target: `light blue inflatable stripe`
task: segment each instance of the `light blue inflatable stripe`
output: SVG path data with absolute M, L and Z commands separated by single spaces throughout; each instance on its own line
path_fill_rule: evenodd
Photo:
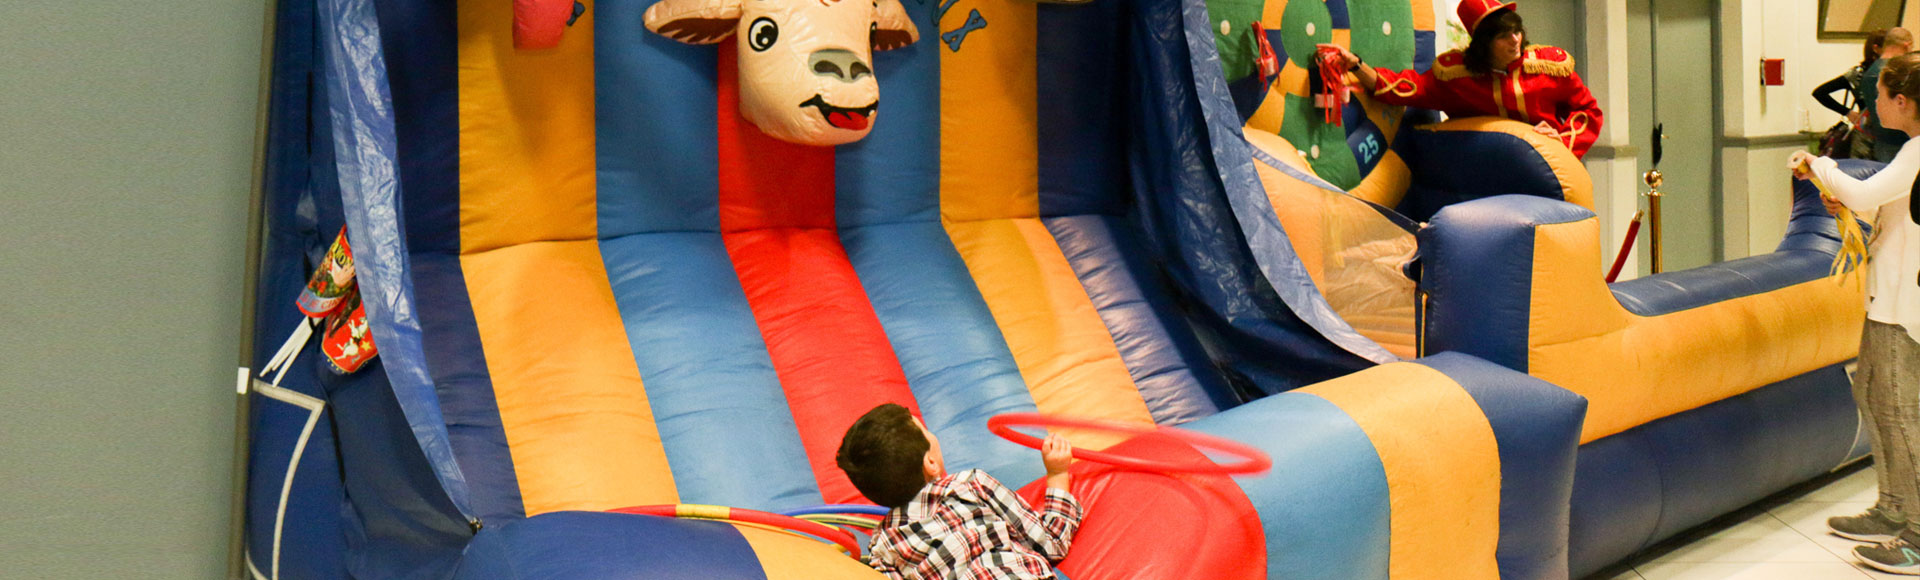
M 608 277 L 682 502 L 776 510 L 822 503 L 817 482 L 759 328 L 718 232 L 641 233 L 599 242 Z
M 1001 439 L 986 430 L 986 420 L 997 414 L 1036 411 L 1033 398 L 1006 343 L 973 278 L 945 230 L 937 221 L 853 227 L 840 231 L 848 256 L 897 356 L 927 426 L 941 439 L 947 463 L 953 469 L 979 468 L 1014 487 L 1045 475 L 1038 452 Z
M 1249 444 L 1272 456 L 1275 467 L 1264 475 L 1234 478 L 1258 512 L 1266 540 L 1269 579 L 1334 578 L 1346 580 L 1387 580 L 1390 539 L 1390 506 L 1384 467 L 1370 440 L 1352 418 L 1328 400 L 1306 393 L 1283 393 L 1183 425 L 1188 429 Z

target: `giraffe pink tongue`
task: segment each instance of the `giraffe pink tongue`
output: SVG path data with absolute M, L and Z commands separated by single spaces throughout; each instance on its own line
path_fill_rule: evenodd
M 867 115 L 855 112 L 835 112 L 827 115 L 827 120 L 832 126 L 843 129 L 857 131 L 866 129 L 870 122 Z

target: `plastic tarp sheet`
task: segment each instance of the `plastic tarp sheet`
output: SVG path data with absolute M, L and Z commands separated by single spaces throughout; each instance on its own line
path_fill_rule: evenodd
M 1270 204 L 1253 166 L 1253 149 L 1241 133 L 1238 114 L 1223 74 L 1204 2 L 1189 0 L 1183 4 L 1184 27 L 1195 91 L 1210 139 L 1214 159 L 1231 207 L 1262 274 L 1296 316 L 1341 348 L 1375 363 L 1395 362 L 1400 358 L 1362 334 L 1340 316 L 1313 283 Z
M 379 29 L 372 0 L 322 0 L 318 2 L 324 78 L 342 199 L 356 261 L 357 278 L 383 366 L 414 435 L 454 506 L 471 520 L 466 482 L 453 454 L 423 351 L 419 318 L 416 314 L 400 210 L 400 184 L 397 179 L 394 122 Z
M 1416 358 L 1415 309 L 1415 284 L 1403 270 L 1417 255 L 1416 225 L 1400 215 L 1328 185 L 1309 174 L 1306 165 L 1280 136 L 1251 128 L 1244 130 L 1260 164 L 1255 166 L 1266 195 L 1305 270 L 1335 313 L 1362 335 L 1382 345 L 1395 355 L 1407 359 Z

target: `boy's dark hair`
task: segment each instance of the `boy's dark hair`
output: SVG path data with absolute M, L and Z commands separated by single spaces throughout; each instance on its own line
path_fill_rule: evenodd
M 1523 20 L 1514 9 L 1508 8 L 1483 18 L 1473 31 L 1469 44 L 1462 55 L 1465 68 L 1473 75 L 1494 73 L 1491 53 L 1493 42 L 1497 37 L 1517 31 L 1524 35 L 1525 29 Z M 1521 49 L 1525 50 L 1529 44 L 1523 37 Z
M 911 413 L 901 405 L 889 403 L 878 406 L 862 416 L 848 428 L 836 455 L 836 462 L 856 488 L 870 500 L 881 506 L 896 508 L 907 505 L 926 483 L 921 466 L 931 444 L 914 422 Z

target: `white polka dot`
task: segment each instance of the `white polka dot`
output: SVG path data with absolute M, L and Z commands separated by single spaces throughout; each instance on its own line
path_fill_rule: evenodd
M 1310 146 L 1310 153 L 1312 158 L 1316 159 L 1320 157 L 1320 148 L 1316 145 Z
M 1382 22 L 1382 34 L 1388 36 L 1392 35 L 1392 26 L 1391 22 Z
M 1306 151 L 1296 151 L 1299 156 L 1299 157 L 1304 158 L 1308 157 L 1308 155 Z
M 1221 35 L 1226 35 L 1230 34 L 1231 28 L 1230 22 L 1226 20 L 1222 20 L 1219 26 Z
M 1305 27 L 1305 33 L 1309 36 L 1314 35 L 1316 30 L 1314 23 L 1308 22 Z

